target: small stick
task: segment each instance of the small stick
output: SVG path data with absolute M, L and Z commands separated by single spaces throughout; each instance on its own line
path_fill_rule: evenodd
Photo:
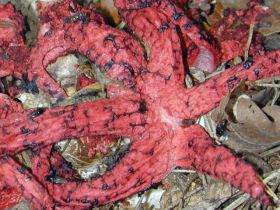
M 248 59 L 249 55 L 250 45 L 251 45 L 254 29 L 254 24 L 250 24 L 249 33 L 246 45 L 245 51 L 245 55 L 244 57 L 245 61 Z

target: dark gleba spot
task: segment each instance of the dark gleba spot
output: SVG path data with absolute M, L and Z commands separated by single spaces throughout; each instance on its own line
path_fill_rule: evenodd
M 94 199 L 94 201 L 93 199 L 91 203 L 94 207 L 97 206 L 99 203 L 98 199 Z
M 154 154 L 154 150 L 152 149 L 148 151 L 149 156 L 150 155 L 153 155 Z
M 238 77 L 234 76 L 230 77 L 227 81 L 227 83 L 235 81 L 238 81 L 240 79 Z
M 243 67 L 246 69 L 249 69 L 253 64 L 254 63 L 252 58 L 250 57 L 243 63 Z
M 192 147 L 194 143 L 192 139 L 188 141 L 188 147 L 191 148 Z
M 193 23 L 190 21 L 186 22 L 183 26 L 183 28 L 187 30 L 192 27 Z
M 260 70 L 259 69 L 255 69 L 254 72 L 256 77 L 259 77 L 260 75 Z
M 2 156 L 0 156 L 0 159 L 6 160 L 10 159 L 10 156 L 6 154 Z
M 131 65 L 125 62 L 122 62 L 119 64 L 123 65 L 127 70 L 128 68 L 128 70 L 133 77 L 135 76 L 133 68 Z
M 22 166 L 17 170 L 22 174 L 24 174 L 26 170 L 27 169 L 23 166 Z
M 90 199 L 89 201 L 87 198 L 86 196 L 82 201 L 82 203 L 90 203 Z
M 43 108 L 39 108 L 37 109 L 30 114 L 30 118 L 35 118 L 44 113 L 45 109 Z
M 22 76 L 22 82 L 20 86 L 19 87 L 19 88 L 24 90 L 28 93 L 37 94 L 39 93 L 39 90 L 36 83 L 37 77 L 35 74 L 30 82 L 28 79 L 28 75 L 25 73 L 23 73 Z
M 176 13 L 174 14 L 173 15 L 173 19 L 176 20 L 180 19 L 183 15 L 183 13 Z
M 134 170 L 131 166 L 128 170 L 129 173 L 133 174 L 134 172 Z
M 223 136 L 226 130 L 227 122 L 227 120 L 223 120 L 223 121 L 217 124 L 216 131 L 216 135 L 219 137 Z
M 4 60 L 9 61 L 11 59 L 9 55 L 8 54 L 4 52 L 0 52 L 0 58 L 1 56 Z
M 107 184 L 103 184 L 102 186 L 102 190 L 109 190 L 110 188 Z
M 22 134 L 29 134 L 35 132 L 29 129 L 24 128 L 26 127 L 21 127 L 20 130 Z
M 51 37 L 52 33 L 52 30 L 47 30 L 49 31 L 45 32 L 44 37 Z
M 169 27 L 168 23 L 165 23 L 161 25 L 159 30 L 162 32 L 168 29 Z
M 110 34 L 104 38 L 104 41 L 114 41 L 116 36 L 112 34 Z
M 140 102 L 139 111 L 142 115 L 143 114 L 147 111 L 146 103 L 145 100 L 141 100 Z
M 142 8 L 151 6 L 152 2 L 149 0 L 145 0 L 143 1 L 139 1 L 138 4 L 138 8 Z
M 233 89 L 235 85 L 233 84 L 235 83 L 228 83 L 227 85 L 229 89 Z
M 111 60 L 112 61 L 107 62 L 104 67 L 106 71 L 107 70 L 110 69 L 115 63 L 115 62 Z

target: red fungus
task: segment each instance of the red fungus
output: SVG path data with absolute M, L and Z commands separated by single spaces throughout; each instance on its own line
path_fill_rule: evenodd
M 219 61 L 219 51 L 208 41 L 207 36 L 188 19 L 175 4 L 167 0 L 159 1 L 127 1 L 115 0 L 116 6 L 120 9 L 122 16 L 128 25 L 149 50 L 148 56 L 145 60 L 143 48 L 135 38 L 123 31 L 105 25 L 101 17 L 92 10 L 83 8 L 69 1 L 63 1 L 50 4 L 41 4 L 39 8 L 42 25 L 39 32 L 37 44 L 32 48 L 21 69 L 27 76 L 27 88 L 40 88 L 58 97 L 63 96 L 64 92 L 45 71 L 46 66 L 61 56 L 74 51 L 80 52 L 97 65 L 101 67 L 114 82 L 107 89 L 109 98 L 57 108 L 31 110 L 23 112 L 20 107 L 16 108 L 8 101 L 3 101 L 8 111 L 2 114 L 5 118 L 0 121 L 0 151 L 2 155 L 0 167 L 0 175 L 5 178 L 0 180 L 0 187 L 6 185 L 17 190 L 37 208 L 49 209 L 60 206 L 81 208 L 100 205 L 116 201 L 148 188 L 151 184 L 159 182 L 175 167 L 189 168 L 215 176 L 250 194 L 264 205 L 270 205 L 271 201 L 258 175 L 251 165 L 233 155 L 229 149 L 215 145 L 205 131 L 198 125 L 192 125 L 195 119 L 216 107 L 225 96 L 234 90 L 242 80 L 254 80 L 280 75 L 280 51 L 270 52 L 231 68 L 199 85 L 189 89 L 184 88 L 184 69 L 182 51 L 182 38 L 187 37 L 200 49 L 198 55 L 202 53 L 201 49 L 207 51 L 207 56 L 211 55 L 210 68 L 217 65 Z M 77 179 L 75 172 L 63 163 L 63 159 L 56 152 L 51 150 L 51 145 L 61 140 L 69 138 L 91 136 L 92 142 L 101 140 L 93 137 L 102 135 L 116 138 L 120 135 L 132 139 L 129 147 L 119 158 L 114 167 L 99 178 L 88 180 Z M 31 172 L 21 166 L 9 156 L 28 148 L 34 150 Z M 6 71 L 1 67 L 0 71 Z M 116 85 L 120 83 L 124 86 Z

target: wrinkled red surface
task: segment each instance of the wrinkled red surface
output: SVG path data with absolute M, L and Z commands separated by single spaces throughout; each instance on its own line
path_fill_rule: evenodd
M 4 188 L 0 188 L 1 189 L 0 194 L 0 209 L 5 209 L 13 206 L 17 204 L 19 201 L 22 195 L 22 194 L 18 192 L 16 188 L 10 188 L 6 186 Z
M 24 43 L 22 35 L 23 35 L 23 31 L 22 27 L 23 23 L 23 16 L 18 13 L 14 10 L 13 6 L 9 4 L 4 5 L 0 4 L 0 22 L 3 26 L 0 29 L 0 67 L 1 65 L 0 73 L 0 77 L 11 75 L 15 76 L 20 77 L 21 73 L 19 71 L 19 67 L 22 63 L 27 53 L 27 48 Z
M 221 48 L 222 56 L 222 60 L 225 62 L 239 56 L 244 56 L 247 42 L 249 35 L 249 30 L 250 24 L 256 24 L 258 19 L 263 16 L 270 14 L 271 10 L 266 7 L 259 4 L 253 1 L 249 4 L 249 8 L 245 11 L 241 10 L 232 10 L 228 9 L 224 15 L 225 17 L 221 20 L 217 26 L 211 28 L 211 34 L 216 36 L 215 37 L 219 42 Z M 254 31 L 253 37 L 253 41 L 250 48 L 250 55 L 259 55 L 259 56 L 264 54 L 264 50 L 262 44 L 262 36 Z M 234 24 L 238 22 L 240 22 L 237 27 Z
M 249 60 L 231 68 L 199 85 L 189 89 L 184 87 L 184 62 L 182 49 L 186 44 L 182 41 L 186 36 L 199 50 L 192 59 L 200 58 L 199 65 L 211 68 L 219 63 L 219 51 L 210 41 L 205 34 L 194 25 L 176 5 L 169 1 L 115 1 L 117 7 L 122 10 L 121 15 L 137 38 L 144 42 L 149 51 L 147 56 L 137 39 L 124 31 L 105 25 L 101 17 L 92 9 L 83 8 L 67 0 L 49 4 L 43 3 L 39 5 L 41 24 L 36 45 L 32 49 L 22 64 L 21 71 L 29 76 L 25 83 L 25 88 L 36 93 L 37 87 L 57 97 L 65 96 L 64 90 L 45 72 L 45 67 L 61 56 L 73 52 L 80 52 L 101 68 L 113 82 L 107 88 L 108 98 L 64 107 L 24 111 L 9 98 L 0 101 L 7 111 L 1 113 L 5 118 L 0 120 L 0 154 L 3 154 L 0 166 L 0 186 L 7 186 L 17 189 L 27 200 L 31 201 L 34 209 L 64 209 L 92 207 L 120 200 L 139 191 L 147 189 L 151 184 L 159 182 L 175 167 L 183 167 L 206 173 L 231 183 L 234 186 L 248 193 L 265 205 L 270 205 L 271 201 L 258 175 L 251 165 L 233 155 L 229 149 L 214 144 L 206 132 L 198 125 L 193 124 L 196 118 L 208 112 L 217 106 L 221 100 L 238 86 L 242 80 L 255 80 L 280 75 L 280 52 L 276 51 L 254 56 L 253 60 Z M 92 136 L 91 141 L 101 141 L 100 136 L 127 137 L 131 139 L 130 148 L 119 157 L 114 166 L 98 179 L 80 180 L 70 166 L 64 162 L 61 156 L 51 148 L 54 143 L 68 138 Z M 9 156 L 28 148 L 33 152 L 31 173 L 23 168 Z M 210 56 L 209 60 L 203 60 Z

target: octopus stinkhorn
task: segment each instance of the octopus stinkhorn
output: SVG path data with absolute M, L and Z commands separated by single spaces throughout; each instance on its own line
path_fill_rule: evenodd
M 206 33 L 200 30 L 175 3 L 169 0 L 114 0 L 122 18 L 133 32 L 133 35 L 105 24 L 99 13 L 92 8 L 85 8 L 68 0 L 62 0 L 51 3 L 39 3 L 38 8 L 41 24 L 36 43 L 30 50 L 24 46 L 21 31 L 22 18 L 10 4 L 0 6 L 0 20 L 6 18 L 11 27 L 0 27 L 0 41 L 1 45 L 0 64 L 1 76 L 12 75 L 25 80 L 23 88 L 35 94 L 41 89 L 62 100 L 65 95 L 64 91 L 45 71 L 47 65 L 55 61 L 58 57 L 74 52 L 81 53 L 96 65 L 100 66 L 113 82 L 107 86 L 108 97 L 92 102 L 88 102 L 62 107 L 24 111 L 20 104 L 4 94 L 0 95 L 0 155 L 0 188 L 15 189 L 33 204 L 33 209 L 77 209 L 101 205 L 120 200 L 128 196 L 148 188 L 151 184 L 159 182 L 176 167 L 187 168 L 206 173 L 226 181 L 243 191 L 250 193 L 252 197 L 267 205 L 271 205 L 271 200 L 253 167 L 240 158 L 234 156 L 230 150 L 222 146 L 215 145 L 204 129 L 195 123 L 195 119 L 215 108 L 224 97 L 233 91 L 241 81 L 250 81 L 280 75 L 280 51 L 267 52 L 264 56 L 257 56 L 229 69 L 197 86 L 187 89 L 184 84 L 185 66 L 183 51 L 187 41 L 197 48 L 195 55 L 189 55 L 197 65 L 212 69 L 218 65 L 221 57 L 217 47 L 211 42 Z M 94 141 L 98 141 L 100 136 L 122 136 L 131 138 L 131 144 L 113 168 L 98 178 L 87 180 L 75 179 L 75 171 L 68 169 L 68 179 L 56 180 L 57 170 L 65 170 L 62 157 L 51 149 L 51 145 L 61 140 L 74 137 L 95 136 Z M 31 171 L 20 165 L 12 156 L 18 152 L 28 148 L 34 151 Z M 12 30 L 7 34 L 5 30 Z

